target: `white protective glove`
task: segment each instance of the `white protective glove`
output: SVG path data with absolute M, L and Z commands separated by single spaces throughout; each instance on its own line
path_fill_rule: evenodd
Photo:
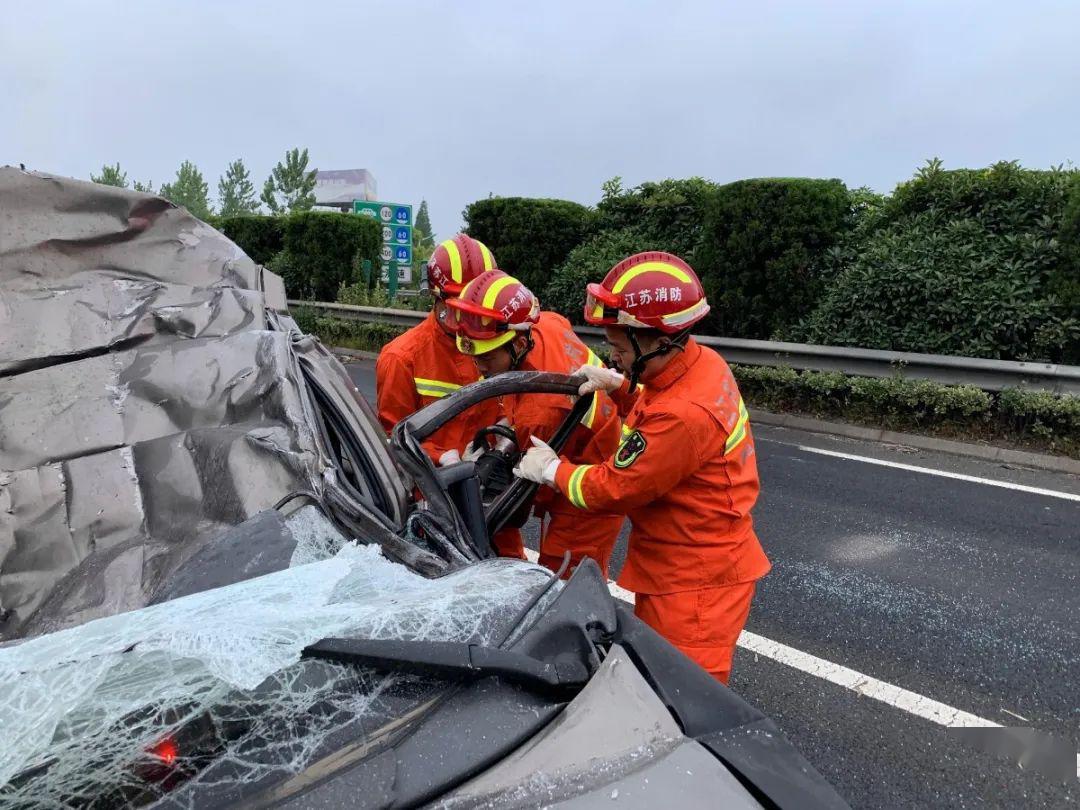
M 554 450 L 544 442 L 536 437 L 530 437 L 533 447 L 527 451 L 513 471 L 514 475 L 533 482 L 552 485 L 558 468 L 561 462 Z
M 471 441 L 466 447 L 460 459 L 467 462 L 476 462 L 484 453 L 488 449 L 483 442 L 478 448 L 474 449 Z M 510 426 L 510 421 L 504 417 L 497 422 L 496 425 L 505 426 Z
M 471 462 L 476 462 L 485 453 L 485 447 L 482 445 L 474 449 L 472 443 L 470 442 L 461 457 L 462 461 Z
M 624 375 L 612 369 L 591 365 L 583 365 L 574 374 L 586 377 L 585 382 L 579 386 L 579 395 L 585 395 L 597 391 L 611 392 L 617 390 L 622 386 L 625 379 Z
M 438 462 L 440 467 L 444 467 L 459 463 L 462 459 L 461 455 L 458 450 L 452 449 L 443 453 L 439 458 Z

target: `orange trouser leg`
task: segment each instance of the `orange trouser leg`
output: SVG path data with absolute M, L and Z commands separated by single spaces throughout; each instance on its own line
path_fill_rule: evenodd
M 503 528 L 495 534 L 491 542 L 498 556 L 525 559 L 524 548 L 521 532 L 516 528 Z
M 700 590 L 659 595 L 637 594 L 634 614 L 720 681 L 726 684 L 730 675 L 736 642 L 747 620 L 756 583 L 751 582 Z
M 584 557 L 592 558 L 600 567 L 605 579 L 609 577 L 608 566 L 613 549 L 624 520 L 621 515 L 589 515 L 580 511 L 574 513 L 550 512 L 543 528 L 540 547 L 539 563 L 556 572 L 561 565 L 566 551 L 571 553 L 570 565 L 563 577 L 568 577 Z

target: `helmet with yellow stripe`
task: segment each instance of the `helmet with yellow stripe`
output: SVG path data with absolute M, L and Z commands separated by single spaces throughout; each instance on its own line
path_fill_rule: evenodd
M 427 275 L 430 286 L 436 291 L 448 297 L 457 296 L 467 284 L 480 275 L 497 267 L 493 254 L 483 243 L 462 233 L 439 244 L 432 253 L 427 265 Z
M 656 329 L 667 335 L 681 334 L 704 317 L 710 311 L 701 282 L 695 272 L 685 261 L 669 253 L 655 251 L 636 254 L 621 261 L 612 268 L 600 284 L 588 284 L 584 317 L 589 324 Z
M 690 328 L 708 314 L 709 308 L 700 279 L 686 262 L 671 253 L 652 251 L 633 255 L 621 261 L 611 269 L 600 284 L 591 283 L 587 287 L 585 318 L 588 323 L 622 328 L 633 351 L 633 360 L 628 370 L 631 387 L 635 386 L 651 361 L 684 348 L 689 338 Z
M 458 297 L 446 302 L 452 311 L 449 323 L 456 335 L 458 349 L 463 353 L 474 356 L 485 354 L 510 342 L 519 334 L 528 333 L 539 318 L 540 308 L 539 301 L 528 288 L 515 278 L 499 270 L 493 270 L 482 274 L 467 284 Z

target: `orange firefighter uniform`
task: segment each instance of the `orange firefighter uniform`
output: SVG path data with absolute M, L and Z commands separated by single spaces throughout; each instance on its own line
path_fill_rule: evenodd
M 590 557 L 598 563 L 607 578 L 610 558 L 624 519 L 621 514 L 594 510 L 586 514 L 575 508 L 564 495 L 548 487 L 541 487 L 534 502 L 534 513 L 542 522 L 539 563 L 553 570 L 559 569 L 566 551 L 571 553 L 569 574 L 585 556 Z M 601 366 L 601 361 L 575 334 L 568 320 L 554 312 L 542 312 L 531 330 L 533 346 L 519 366 L 519 370 L 572 374 L 585 363 Z M 612 456 L 618 446 L 621 422 L 614 404 L 606 393 L 598 391 L 592 405 L 572 435 L 562 454 L 578 463 L 597 464 Z M 546 441 L 551 439 L 574 405 L 572 397 L 554 394 L 529 394 L 504 397 L 501 402 L 502 414 L 516 430 L 521 448 L 529 448 L 531 435 Z
M 479 379 L 474 363 L 458 354 L 453 334 L 441 326 L 433 310 L 423 322 L 397 338 L 382 349 L 376 365 L 377 403 L 378 416 L 383 427 L 389 433 L 398 422 L 425 406 Z M 495 258 L 484 244 L 464 234 L 460 234 L 437 245 L 428 261 L 426 268 L 428 282 L 436 297 L 445 301 L 457 295 L 471 280 L 496 266 Z M 438 463 L 442 455 L 450 450 L 460 451 L 479 429 L 496 421 L 490 416 L 498 410 L 493 402 L 470 409 L 445 425 L 424 443 L 424 450 Z
M 449 302 L 458 347 L 463 355 L 482 356 L 501 349 L 510 353 L 510 369 L 573 373 L 584 364 L 600 365 L 600 361 L 575 335 L 568 321 L 555 313 L 541 312 L 538 300 L 521 282 L 501 271 L 495 270 L 482 274 L 466 286 L 457 298 Z M 605 571 L 622 522 L 622 516 L 596 511 L 584 520 L 562 495 L 544 487 L 534 499 L 534 512 L 542 521 L 540 562 L 556 571 L 566 551 L 571 552 L 571 571 L 585 555 L 594 558 Z M 521 448 L 528 449 L 531 437 L 549 441 L 573 408 L 576 397 L 532 393 L 504 397 L 499 401 L 500 415 L 514 428 Z M 614 452 L 619 440 L 618 414 L 608 394 L 596 396 L 565 448 L 570 457 L 583 462 L 599 462 Z M 491 542 L 505 556 L 523 556 L 520 534 L 515 528 L 500 531 Z
M 377 398 L 378 417 L 385 430 L 389 431 L 400 421 L 421 408 L 438 400 L 479 379 L 476 367 L 472 360 L 458 352 L 453 336 L 444 331 L 433 312 L 422 322 L 396 338 L 381 350 L 376 366 Z M 497 404 L 490 400 L 461 413 L 433 434 L 422 446 L 435 462 L 450 449 L 461 451 L 472 440 L 477 430 L 497 421 Z
M 632 524 L 627 560 L 617 583 L 637 594 L 635 614 L 724 683 L 730 674 L 734 644 L 746 620 L 756 581 L 771 567 L 755 533 L 750 512 L 760 490 L 754 444 L 746 409 L 729 366 L 718 354 L 689 339 L 681 352 L 640 388 L 630 393 L 627 383 L 612 397 L 627 416 L 618 450 L 601 464 L 562 463 L 557 468 L 554 485 L 576 507 L 586 513 L 617 512 L 628 515 Z

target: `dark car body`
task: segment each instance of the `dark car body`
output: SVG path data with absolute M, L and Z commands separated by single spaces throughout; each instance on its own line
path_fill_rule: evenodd
M 467 388 L 404 421 L 389 442 L 340 363 L 289 318 L 283 283 L 213 229 L 159 197 L 4 167 L 0 172 L 0 776 L 0 807 L 340 807 L 606 805 L 615 800 L 632 807 L 833 807 L 845 804 L 767 719 L 663 641 L 611 597 L 596 565 L 582 564 L 567 582 L 530 563 L 494 558 L 488 533 L 527 506 L 531 485 L 517 482 L 496 497 L 481 497 L 473 464 L 437 470 L 418 447 L 440 424 L 481 399 L 510 392 L 575 392 L 574 380 L 556 375 L 512 374 Z

